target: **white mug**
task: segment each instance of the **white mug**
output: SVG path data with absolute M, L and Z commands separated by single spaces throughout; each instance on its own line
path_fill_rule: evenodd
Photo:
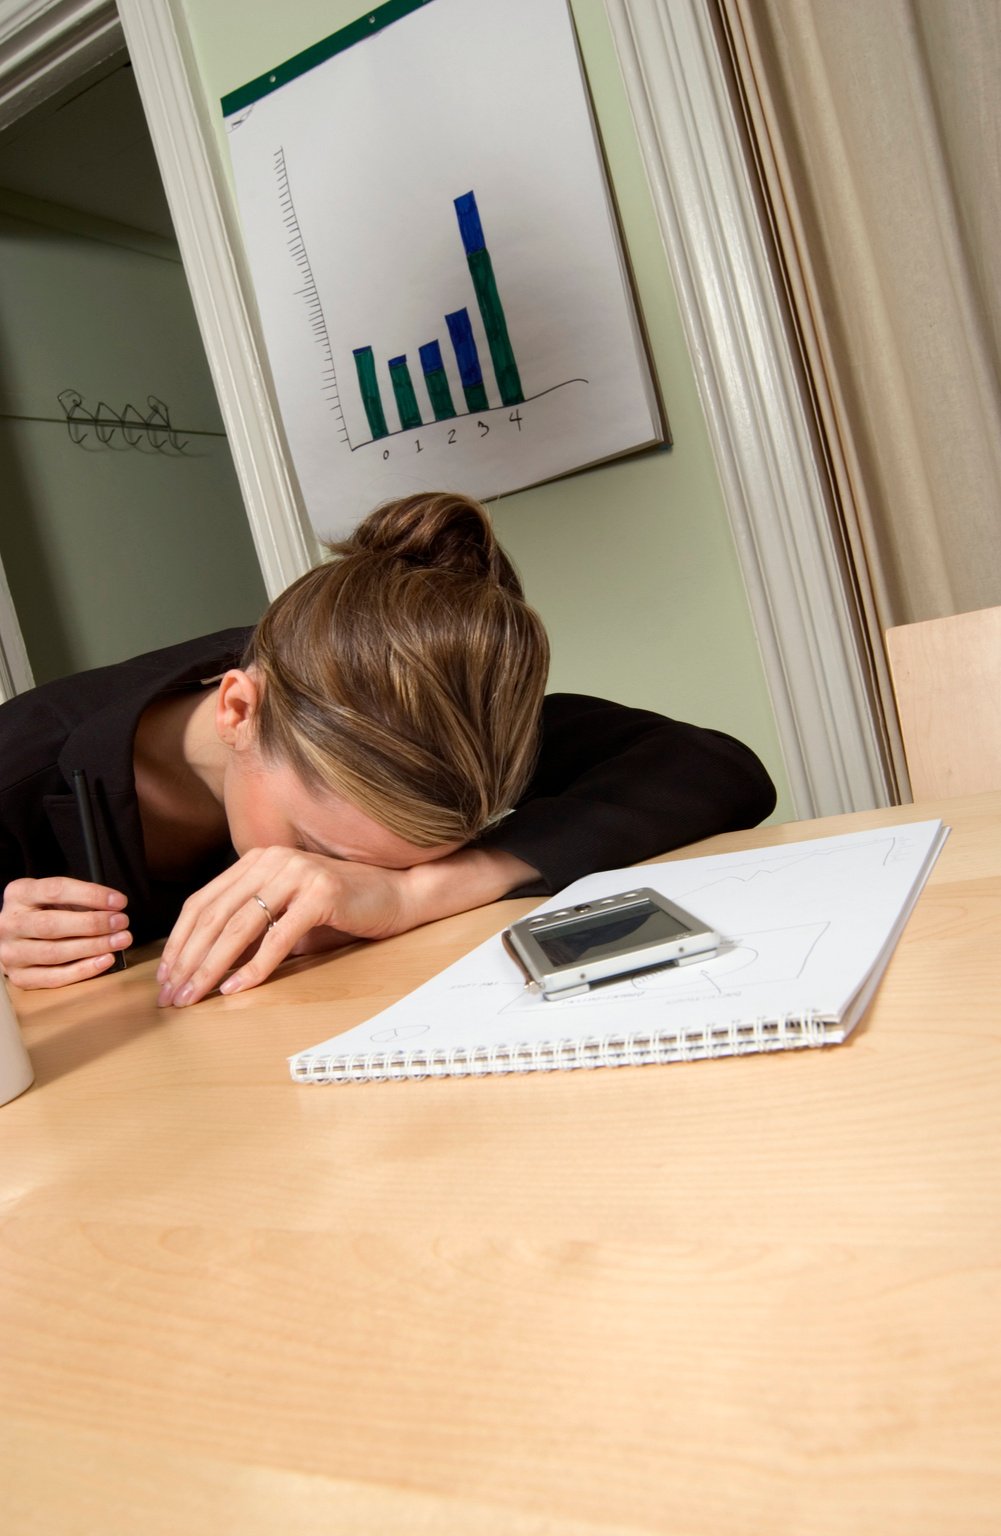
M 26 1049 L 23 1043 L 16 1015 L 2 976 L 0 976 L 0 1106 L 16 1097 L 31 1085 L 34 1079 L 34 1072 Z

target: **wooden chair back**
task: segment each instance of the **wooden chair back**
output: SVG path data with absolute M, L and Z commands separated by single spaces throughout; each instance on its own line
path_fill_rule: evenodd
M 894 627 L 886 632 L 887 651 L 913 795 L 915 800 L 1001 789 L 1001 606 L 948 617 Z

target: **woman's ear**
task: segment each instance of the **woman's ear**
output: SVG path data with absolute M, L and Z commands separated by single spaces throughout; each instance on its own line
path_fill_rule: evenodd
M 256 715 L 259 699 L 259 688 L 254 673 L 232 668 L 224 674 L 218 688 L 216 704 L 216 728 L 220 739 L 226 746 L 240 750 L 252 744 L 255 738 Z

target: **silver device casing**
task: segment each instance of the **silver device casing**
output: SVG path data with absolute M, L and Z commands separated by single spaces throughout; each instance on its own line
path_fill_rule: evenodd
M 719 933 L 651 888 L 636 888 L 629 891 L 525 918 L 513 924 L 503 935 L 506 946 L 530 980 L 548 997 L 564 997 L 587 990 L 594 983 L 672 964 L 682 964 L 718 949 L 721 941 Z M 662 927 L 675 930 L 652 940 L 612 937 L 602 944 L 600 931 L 606 923 L 610 934 L 632 915 L 643 916 L 637 909 L 642 908 L 655 926 L 660 916 Z M 565 937 L 571 940 L 590 931 L 598 941 L 588 954 L 557 964 L 541 945 Z

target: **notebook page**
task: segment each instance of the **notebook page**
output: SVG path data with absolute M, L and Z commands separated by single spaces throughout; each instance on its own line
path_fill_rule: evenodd
M 370 1020 L 291 1058 L 293 1076 L 323 1057 L 417 1052 L 445 1053 L 671 1030 L 684 1031 L 807 1017 L 853 1026 L 860 1009 L 850 1007 L 855 999 L 868 1000 L 870 977 L 881 969 L 947 835 L 939 821 L 927 821 L 755 850 L 603 872 L 580 880 L 535 910 L 545 911 L 629 889 L 637 883 L 651 886 L 716 927 L 726 941 L 716 955 L 681 968 L 653 971 L 570 998 L 548 1001 L 527 985 L 496 934 L 427 983 Z

